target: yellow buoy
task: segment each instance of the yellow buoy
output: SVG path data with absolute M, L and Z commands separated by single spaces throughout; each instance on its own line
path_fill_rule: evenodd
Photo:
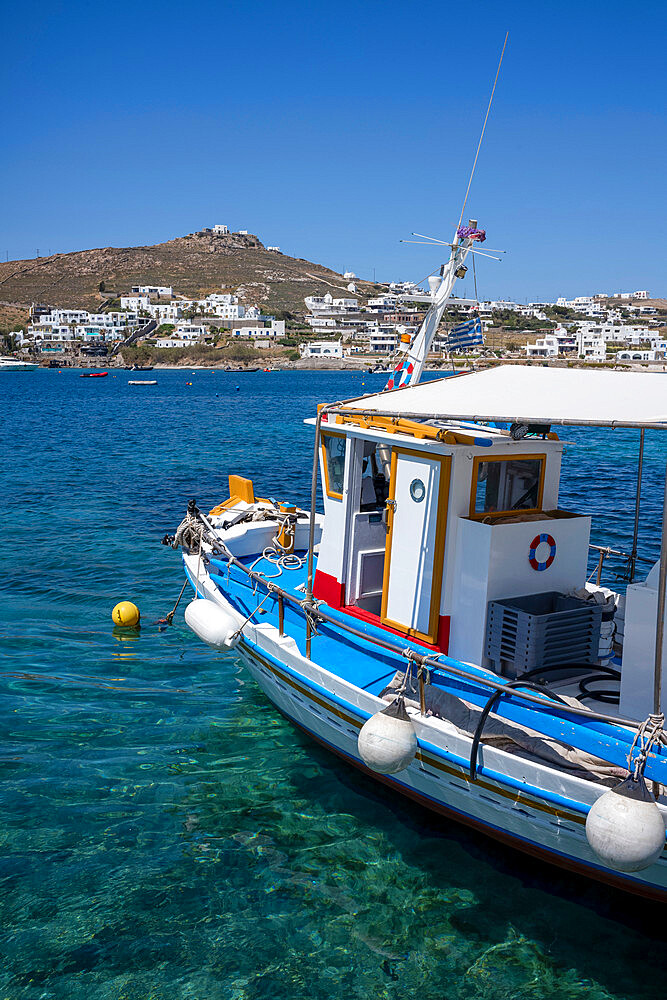
M 138 626 L 140 619 L 140 612 L 136 605 L 129 601 L 122 601 L 113 608 L 112 615 L 112 619 L 115 624 L 120 626 L 131 627 Z

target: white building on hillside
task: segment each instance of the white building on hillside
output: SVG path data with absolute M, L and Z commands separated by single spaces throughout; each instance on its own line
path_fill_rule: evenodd
M 19 346 L 30 343 L 37 345 L 47 342 L 66 343 L 73 342 L 76 338 L 75 327 L 68 325 L 57 326 L 55 325 L 46 325 L 32 324 L 27 326 L 26 332 L 18 331 L 16 337 Z
M 518 311 L 518 304 L 510 300 L 497 300 L 488 303 L 492 312 L 509 310 L 514 311 Z
M 538 338 L 534 344 L 529 344 L 525 345 L 526 354 L 528 359 L 535 358 L 542 358 L 557 357 L 559 354 L 559 342 L 557 337 L 552 334 L 546 334 L 543 338 Z
M 536 340 L 536 344 L 526 344 L 525 349 L 528 358 L 553 357 L 574 352 L 577 346 L 577 341 L 575 335 L 566 329 L 563 325 L 559 324 L 555 328 Z
M 592 361 L 606 361 L 606 343 L 604 338 L 600 332 L 590 333 L 584 331 L 578 330 L 576 334 L 576 350 L 579 357 Z
M 581 296 L 568 300 L 564 297 L 559 297 L 556 302 L 557 307 L 567 308 L 578 313 L 585 315 L 601 315 L 604 311 L 603 306 L 595 296 Z
M 263 339 L 276 340 L 285 336 L 285 320 L 279 320 L 271 319 L 268 325 L 259 324 L 255 326 L 251 325 L 232 328 L 231 332 L 231 336 L 236 338 L 255 339 Z
M 124 310 L 131 310 L 137 312 L 143 310 L 148 310 L 150 306 L 150 297 L 147 295 L 129 295 L 129 296 L 120 296 L 120 308 Z
M 132 286 L 131 293 L 135 295 L 151 295 L 169 297 L 173 296 L 173 290 L 172 286 L 157 286 L 147 285 L 141 286 Z
M 159 337 L 156 342 L 156 346 L 159 348 L 185 348 L 191 346 L 191 341 L 187 340 L 183 340 L 173 337 Z
M 394 311 L 398 305 L 399 302 L 397 294 L 384 294 L 368 300 L 368 310 L 375 313 L 389 311 Z
M 309 296 L 305 297 L 304 301 L 308 310 L 313 314 L 325 312 L 332 315 L 336 314 L 343 315 L 350 312 L 357 312 L 359 309 L 359 301 L 355 298 L 334 298 L 329 292 L 322 296 Z
M 158 324 L 167 323 L 172 323 L 182 318 L 188 307 L 178 301 L 174 301 L 170 303 L 156 304 L 150 304 L 147 311 Z
M 371 353 L 392 354 L 397 347 L 401 336 L 397 330 L 378 329 L 369 334 L 369 349 Z
M 204 325 L 194 324 L 185 321 L 177 323 L 173 332 L 172 336 L 177 339 L 191 342 L 203 339 L 206 334 L 207 329 Z
M 343 359 L 343 354 L 342 341 L 332 342 L 334 341 L 322 341 L 320 342 L 309 342 L 301 345 L 300 352 L 303 358 L 334 358 Z
M 424 289 L 420 286 L 413 282 L 407 281 L 401 282 L 391 282 L 389 285 L 389 290 L 392 294 L 408 296 L 424 294 Z
M 117 328 L 110 328 L 94 324 L 79 325 L 75 329 L 75 339 L 90 342 L 112 342 L 124 339 L 125 334 Z
M 631 361 L 653 362 L 665 359 L 665 350 L 650 349 L 640 350 L 634 349 L 619 351 L 616 355 L 616 360 Z
M 576 331 L 592 335 L 600 335 L 607 342 L 616 342 L 630 344 L 636 344 L 650 340 L 655 332 L 648 326 L 624 324 L 585 322 L 578 322 Z

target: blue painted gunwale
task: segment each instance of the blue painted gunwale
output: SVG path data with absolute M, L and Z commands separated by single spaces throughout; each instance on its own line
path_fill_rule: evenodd
M 420 653 L 425 651 L 423 646 L 355 618 L 353 623 L 369 636 L 367 641 L 325 622 L 318 623 L 318 635 L 313 638 L 315 661 L 328 671 L 369 692 L 378 694 L 397 670 L 405 670 L 406 662 L 400 651 L 408 647 Z M 620 726 L 593 720 L 582 721 L 580 716 L 569 716 L 552 701 L 544 697 L 549 709 L 545 712 L 512 695 L 503 695 L 494 709 L 495 714 L 622 767 L 626 767 L 633 734 Z M 209 564 L 225 573 L 211 573 L 211 578 L 223 595 L 246 617 L 258 606 L 257 590 L 266 596 L 265 588 L 255 583 L 241 570 L 223 559 L 213 558 Z M 443 670 L 432 670 L 431 683 L 482 708 L 489 696 L 491 689 L 445 673 L 447 664 L 468 671 L 483 679 L 496 676 L 483 668 L 472 667 L 440 653 Z M 296 642 L 301 653 L 305 656 L 305 616 L 299 607 L 284 602 L 284 629 Z M 645 773 L 647 778 L 667 785 L 667 748 L 659 745 L 650 756 Z M 280 586 L 302 597 L 295 587 L 303 582 L 303 573 L 291 571 L 280 578 Z M 263 606 L 265 613 L 261 619 L 278 626 L 278 598 L 271 595 Z M 396 643 L 396 654 L 383 650 L 371 641 L 374 635 Z M 344 612 L 327 606 L 328 613 L 344 622 L 350 622 Z M 349 675 L 353 666 L 359 668 L 360 676 Z
M 664 889 L 651 890 L 651 884 L 624 873 L 612 871 L 600 865 L 560 852 L 486 821 L 415 789 L 393 776 L 376 775 L 365 767 L 359 758 L 349 754 L 314 732 L 288 713 L 288 718 L 314 739 L 365 772 L 430 807 L 447 813 L 500 839 L 522 845 L 528 852 L 565 867 L 573 867 L 583 873 L 640 894 L 663 898 Z M 565 821 L 583 825 L 590 805 L 526 783 L 480 763 L 477 769 L 478 776 L 483 775 L 486 789 L 504 797 L 513 796 L 515 801 L 541 811 L 546 811 Z M 241 643 L 255 659 L 264 663 L 289 686 L 298 685 L 299 692 L 307 698 L 321 702 L 336 714 L 345 713 L 353 725 L 360 727 L 370 717 L 369 713 L 297 671 L 252 641 L 244 633 Z M 469 760 L 422 739 L 418 744 L 424 763 L 433 765 L 437 762 L 460 770 L 460 778 L 467 781 Z M 242 613 L 248 614 L 258 605 L 252 589 L 244 582 L 250 579 L 240 572 L 242 586 L 254 599 L 246 604 L 248 594 L 238 594 L 235 601 L 231 591 L 233 567 L 231 567 L 229 586 L 221 577 L 216 583 L 225 598 Z M 184 567 L 186 575 L 197 597 L 203 597 L 189 571 Z M 294 619 L 300 621 L 302 634 L 304 630 L 304 617 L 294 614 Z M 270 609 L 263 620 L 271 620 Z M 262 606 L 268 610 L 271 598 Z M 284 621 L 287 625 L 287 604 Z

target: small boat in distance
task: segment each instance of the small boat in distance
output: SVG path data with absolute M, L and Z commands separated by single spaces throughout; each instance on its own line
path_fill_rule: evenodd
M 156 385 L 158 381 L 154 379 L 152 380 L 128 380 L 128 385 Z
M 154 366 L 150 365 L 140 366 L 142 365 L 133 365 L 126 370 L 137 372 L 152 371 Z
M 109 373 L 105 371 L 106 372 L 83 373 L 79 376 L 82 378 L 99 378 L 106 377 Z
M 20 359 L 9 356 L 2 356 L 0 359 L 0 371 L 31 371 L 35 370 L 39 367 L 37 363 L 28 362 Z

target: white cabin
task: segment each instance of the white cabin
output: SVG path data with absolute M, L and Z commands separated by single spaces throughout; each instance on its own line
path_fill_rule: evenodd
M 407 420 L 391 425 L 384 417 L 370 418 L 364 428 L 353 423 L 322 425 L 321 471 L 324 489 L 325 519 L 314 587 L 315 597 L 422 641 L 463 661 L 484 664 L 485 609 L 489 601 L 551 590 L 567 592 L 585 585 L 591 517 L 557 508 L 563 443 L 550 430 L 517 442 L 497 428 L 452 425 L 430 426 Z M 559 559 L 551 560 L 551 543 L 534 541 L 544 534 L 554 541 Z M 538 568 L 546 563 L 549 569 L 548 582 Z
M 563 509 L 558 501 L 564 443 L 546 422 L 496 425 L 469 422 L 460 416 L 469 402 L 468 386 L 477 391 L 477 413 L 483 400 L 496 420 L 511 421 L 507 415 L 520 399 L 525 413 L 562 413 L 570 423 L 568 409 L 584 412 L 583 421 L 607 422 L 604 408 L 626 407 L 644 419 L 665 402 L 661 387 L 649 376 L 601 373 L 599 384 L 586 372 L 545 369 L 514 368 L 490 370 L 472 378 L 455 378 L 358 400 L 363 413 L 355 413 L 353 401 L 322 415 L 320 459 L 325 515 L 313 588 L 314 597 L 374 625 L 403 635 L 467 663 L 505 672 L 504 664 L 488 656 L 487 610 L 490 602 L 550 594 L 573 595 L 586 587 L 591 518 L 585 511 Z M 625 616 L 625 636 L 643 635 L 638 608 L 651 588 L 638 583 L 638 595 Z M 634 699 L 647 704 L 650 692 L 642 690 Z M 641 658 L 650 654 L 650 635 L 642 649 Z M 639 658 L 629 650 L 628 662 Z

